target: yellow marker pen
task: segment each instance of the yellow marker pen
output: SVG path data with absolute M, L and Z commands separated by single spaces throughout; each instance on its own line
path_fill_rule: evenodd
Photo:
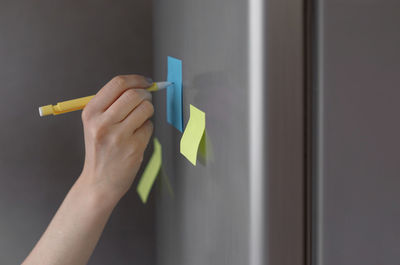
M 39 112 L 40 116 L 55 115 L 61 114 L 74 111 L 83 109 L 86 105 L 94 96 L 94 95 L 90 96 L 89 96 L 71 100 L 60 102 L 55 105 L 48 105 L 39 107 Z M 173 83 L 169 82 L 155 82 L 148 88 L 145 90 L 152 92 L 160 90 L 165 88 L 171 85 Z

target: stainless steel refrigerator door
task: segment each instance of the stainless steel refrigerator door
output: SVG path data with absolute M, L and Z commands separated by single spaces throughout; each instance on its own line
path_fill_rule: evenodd
M 163 178 L 158 185 L 157 206 L 157 262 L 163 265 L 214 265 L 273 264 L 286 265 L 303 264 L 304 193 L 303 188 L 303 12 L 302 1 L 296 0 L 291 2 L 255 0 L 155 0 L 154 8 L 155 79 L 166 79 L 166 58 L 171 55 L 183 61 L 183 97 L 184 125 L 189 119 L 189 103 L 205 112 L 208 144 L 208 156 L 205 163 L 199 163 L 195 167 L 179 153 L 179 144 L 182 134 L 166 122 L 165 105 L 165 92 L 159 92 L 153 95 L 156 109 L 155 134 L 163 145 Z M 170 180 L 173 196 L 168 190 L 165 178 Z
M 315 173 L 314 177 L 315 191 L 314 248 L 314 265 L 358 265 L 399 264 L 400 256 L 400 138 L 399 105 L 400 93 L 400 2 L 396 0 L 318 0 L 316 8 L 316 66 L 314 70 L 315 78 L 315 106 L 317 111 L 315 119 Z

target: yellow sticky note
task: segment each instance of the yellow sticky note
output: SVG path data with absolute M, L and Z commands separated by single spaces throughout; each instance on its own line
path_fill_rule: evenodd
M 152 187 L 160 170 L 162 162 L 162 148 L 160 143 L 157 138 L 154 138 L 154 150 L 152 155 L 147 165 L 139 182 L 137 187 L 137 191 L 143 203 L 146 203 L 147 200 Z
M 196 165 L 197 155 L 202 137 L 204 136 L 206 123 L 205 117 L 205 113 L 192 105 L 190 105 L 190 117 L 180 142 L 180 152 L 194 165 Z

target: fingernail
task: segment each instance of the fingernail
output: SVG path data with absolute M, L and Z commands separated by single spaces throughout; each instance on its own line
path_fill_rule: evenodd
M 151 78 L 147 77 L 145 77 L 146 82 L 151 85 L 153 84 L 153 80 Z

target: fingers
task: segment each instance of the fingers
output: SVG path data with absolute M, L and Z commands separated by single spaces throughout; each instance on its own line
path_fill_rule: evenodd
M 138 75 L 121 75 L 115 77 L 104 86 L 88 104 L 85 108 L 87 112 L 91 113 L 98 112 L 103 112 L 111 106 L 127 89 L 132 88 L 146 88 L 152 85 L 145 77 Z
M 150 92 L 142 89 L 128 89 L 105 111 L 104 115 L 106 115 L 106 119 L 112 123 L 116 123 L 121 121 L 125 119 L 132 110 L 145 100 L 150 101 L 152 97 Z
M 124 129 L 125 130 L 129 133 L 133 133 L 141 127 L 147 120 L 151 118 L 154 113 L 154 108 L 152 103 L 146 100 L 140 103 L 122 122 Z

